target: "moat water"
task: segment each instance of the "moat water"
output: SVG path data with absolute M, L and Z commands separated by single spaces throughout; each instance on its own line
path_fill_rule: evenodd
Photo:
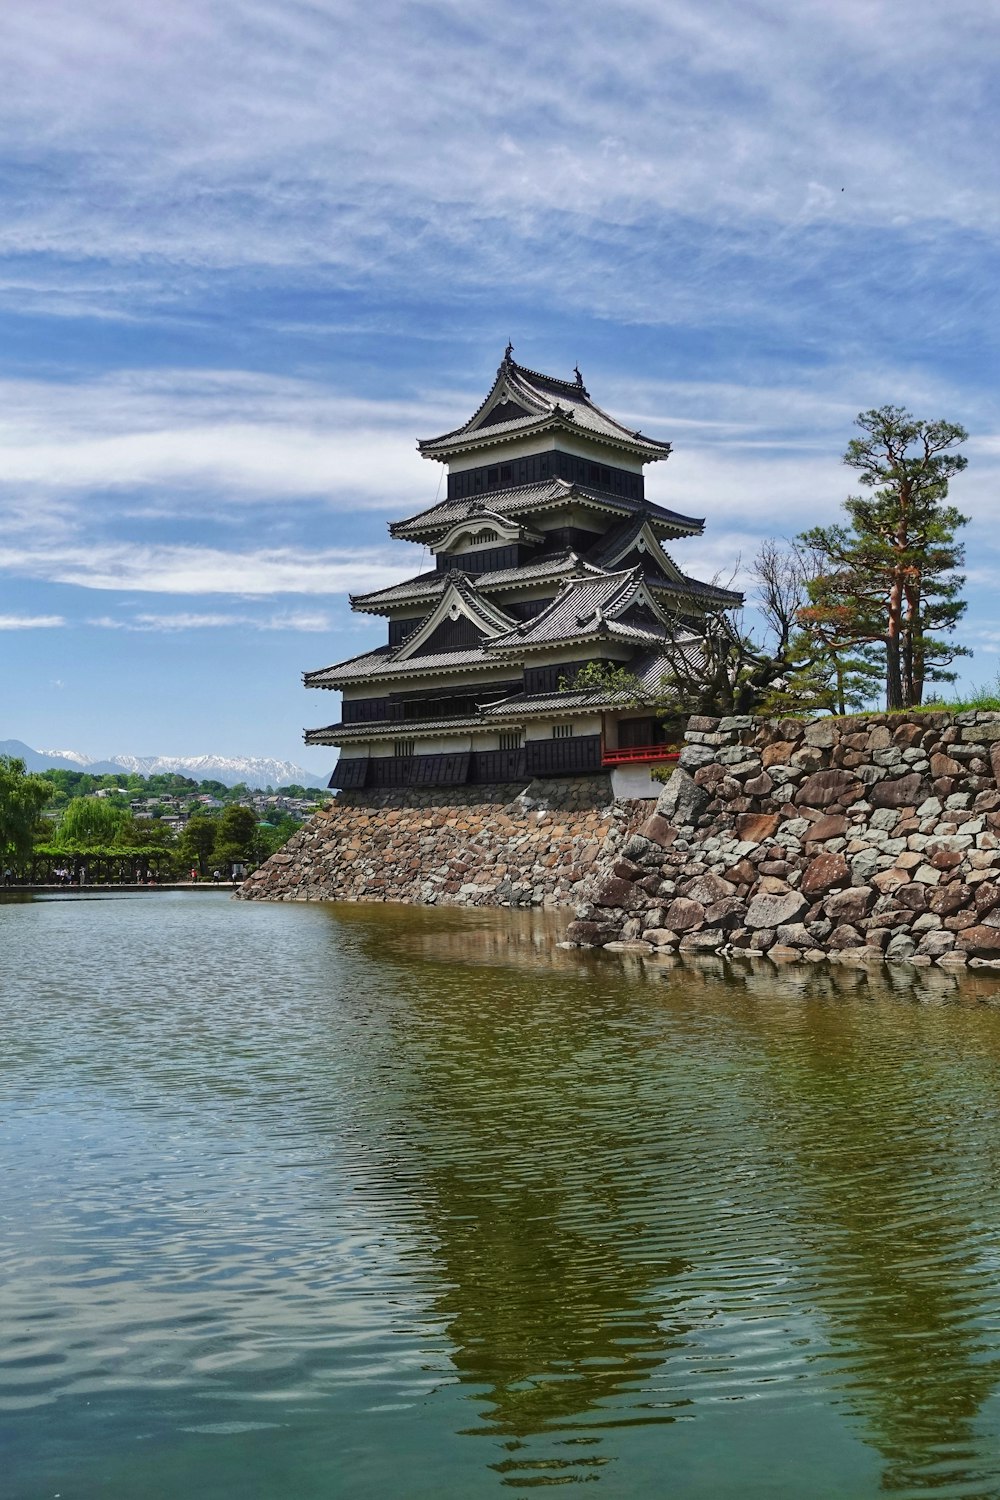
M 0 1489 L 13 1500 L 321 1500 L 476 1500 L 586 1483 L 608 1498 L 1000 1496 L 1000 980 L 930 971 L 872 977 L 850 970 L 773 971 L 555 950 L 549 922 L 505 913 L 241 903 L 212 891 L 0 903 L 0 1077 L 3 1153 L 0 1199 Z

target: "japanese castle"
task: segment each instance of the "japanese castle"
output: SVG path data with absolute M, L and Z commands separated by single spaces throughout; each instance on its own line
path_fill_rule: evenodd
M 485 785 L 596 772 L 622 766 L 648 767 L 670 755 L 656 714 L 604 686 L 575 689 L 575 675 L 590 662 L 623 668 L 654 691 L 665 673 L 664 642 L 683 638 L 706 610 L 735 607 L 742 596 L 682 574 L 664 544 L 703 532 L 704 523 L 645 499 L 644 466 L 669 457 L 670 445 L 625 427 L 593 403 L 578 369 L 573 380 L 557 379 L 517 365 L 509 345 L 487 398 L 463 427 L 417 444 L 420 455 L 446 465 L 447 497 L 416 515 L 389 525 L 390 534 L 427 549 L 434 564 L 403 583 L 351 598 L 352 609 L 388 619 L 387 644 L 304 676 L 306 686 L 342 691 L 342 721 L 306 732 L 307 744 L 340 746 L 341 756 L 329 785 L 345 789 Z

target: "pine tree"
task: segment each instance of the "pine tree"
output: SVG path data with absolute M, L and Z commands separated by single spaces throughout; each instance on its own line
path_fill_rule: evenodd
M 801 626 L 828 650 L 869 657 L 872 646 L 885 648 L 886 706 L 891 710 L 920 705 L 927 682 L 953 681 L 956 674 L 947 669 L 957 656 L 970 654 L 964 647 L 936 638 L 951 633 L 967 606 L 959 596 L 965 579 L 956 571 L 964 562 L 964 549 L 955 539 L 955 531 L 969 519 L 946 502 L 950 480 L 967 466 L 967 459 L 953 450 L 968 438 L 964 428 L 944 421 L 924 422 L 898 407 L 888 406 L 860 413 L 856 423 L 865 435 L 850 442 L 843 461 L 860 473 L 860 482 L 874 493 L 851 497 L 843 503 L 851 524 L 812 528 L 800 539 L 817 557 L 817 572 L 808 585 L 809 604 L 799 613 Z

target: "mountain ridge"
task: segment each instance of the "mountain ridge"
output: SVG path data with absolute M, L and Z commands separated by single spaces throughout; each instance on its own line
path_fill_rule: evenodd
M 93 758 L 74 750 L 36 750 L 18 739 L 0 741 L 0 755 L 14 756 L 24 760 L 29 771 L 35 772 L 52 769 L 85 771 L 95 775 L 176 773 L 197 780 L 215 779 L 228 787 L 243 783 L 252 788 L 295 784 L 311 787 L 324 787 L 326 781 L 292 762 L 270 757 L 204 755 L 186 756 L 120 754 L 104 758 Z

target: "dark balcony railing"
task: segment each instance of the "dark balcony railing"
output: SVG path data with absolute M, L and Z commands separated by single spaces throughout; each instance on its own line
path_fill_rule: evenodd
M 601 770 L 601 735 L 593 735 L 555 739 L 529 740 L 525 742 L 525 769 L 528 776 L 542 776 L 585 773 Z

